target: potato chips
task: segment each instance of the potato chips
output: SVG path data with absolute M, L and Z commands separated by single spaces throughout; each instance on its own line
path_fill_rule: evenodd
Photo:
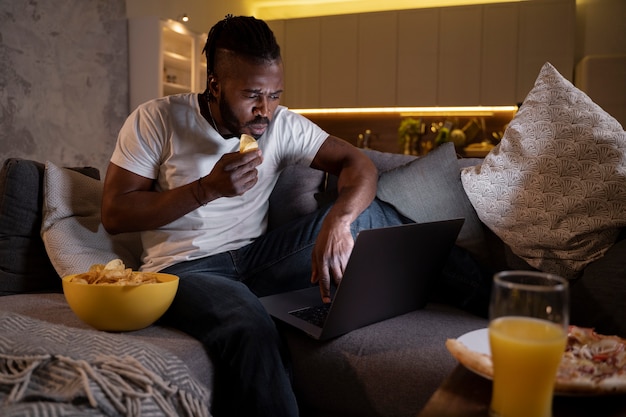
M 122 260 L 116 259 L 109 262 L 105 265 L 101 264 L 95 264 L 91 266 L 88 272 L 76 275 L 70 281 L 87 284 L 106 285 L 139 285 L 149 283 L 156 283 L 160 282 L 156 278 L 156 274 L 145 272 L 133 272 L 131 268 L 126 268 Z
M 258 149 L 258 144 L 256 140 L 251 136 L 246 134 L 242 134 L 240 140 L 240 152 L 243 153 L 257 149 Z

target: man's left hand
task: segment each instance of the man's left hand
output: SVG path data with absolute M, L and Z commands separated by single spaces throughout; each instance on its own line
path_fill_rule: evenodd
M 330 288 L 332 280 L 338 286 L 341 280 L 354 245 L 354 241 L 350 229 L 350 224 L 334 225 L 330 225 L 325 221 L 318 236 L 312 255 L 312 272 L 311 283 L 319 283 L 321 296 L 324 303 L 330 303 L 331 299 Z

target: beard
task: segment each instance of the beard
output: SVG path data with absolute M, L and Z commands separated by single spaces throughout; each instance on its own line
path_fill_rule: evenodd
M 270 122 L 269 118 L 258 116 L 248 121 L 240 122 L 239 120 L 233 111 L 227 99 L 226 99 L 222 93 L 218 101 L 218 106 L 223 124 L 230 133 L 239 137 L 244 133 L 243 131 L 247 126 L 254 125 L 264 124 L 268 126 Z M 259 139 L 262 135 L 251 134 L 255 139 Z

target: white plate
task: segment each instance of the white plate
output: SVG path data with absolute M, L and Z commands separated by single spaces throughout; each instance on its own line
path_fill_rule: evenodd
M 469 332 L 457 338 L 458 341 L 471 351 L 491 356 L 491 353 L 487 327 Z M 492 380 L 491 376 L 484 373 L 479 369 L 475 368 L 472 363 L 464 363 L 465 361 L 460 361 L 461 364 L 474 373 L 487 379 Z
M 585 386 L 571 387 L 559 387 L 558 381 L 554 394 L 560 396 L 590 396 L 610 394 L 622 394 L 626 393 L 626 389 L 623 385 L 619 388 L 607 387 L 599 386 L 594 389 L 589 388 Z M 467 347 L 469 350 L 491 356 L 488 332 L 487 327 L 469 332 L 457 338 L 457 340 Z M 470 364 L 461 362 L 462 365 L 472 372 L 487 379 L 491 380 L 491 377 L 481 372 Z
M 468 348 L 473 351 L 486 354 L 491 356 L 491 354 L 487 328 L 483 328 L 469 332 L 456 339 L 462 343 Z

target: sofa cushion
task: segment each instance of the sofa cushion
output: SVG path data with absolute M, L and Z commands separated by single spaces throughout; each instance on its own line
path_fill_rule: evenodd
M 17 158 L 9 158 L 4 162 L 0 175 L 0 295 L 45 291 L 59 291 L 61 287 L 58 277 L 47 255 L 40 233 L 42 218 L 43 186 L 44 165 L 38 162 Z M 94 167 L 78 167 L 72 169 L 97 178 L 100 172 Z
M 571 307 L 570 322 L 580 326 L 595 328 L 598 333 L 611 335 L 616 334 L 626 339 L 626 305 L 624 301 L 626 297 L 626 228 L 622 233 L 622 239 L 609 248 L 603 257 L 589 264 L 585 269 L 580 278 L 572 282 L 570 292 L 570 303 Z
M 150 343 L 145 343 L 117 334 L 71 328 L 7 311 L 0 311 L 0 367 L 3 371 L 3 388 L 0 392 L 3 416 L 44 415 L 48 416 L 109 415 L 173 415 L 191 417 L 209 415 L 210 391 L 191 376 L 190 370 L 182 360 L 175 355 Z
M 100 221 L 100 211 L 102 195 L 102 182 L 67 169 L 58 167 L 47 161 L 44 178 L 44 194 L 42 236 L 48 255 L 59 276 L 85 272 L 94 264 L 104 264 L 119 257 L 128 268 L 138 269 L 141 252 L 140 237 L 138 233 L 124 233 L 113 236 L 107 233 Z
M 377 194 L 378 198 L 393 205 L 400 213 L 418 223 L 445 220 L 456 218 L 465 218 L 465 222 L 457 239 L 457 245 L 465 249 L 481 260 L 486 258 L 486 246 L 482 225 L 475 211 L 465 193 L 460 178 L 460 172 L 455 149 L 453 143 L 446 143 L 433 150 L 426 155 L 398 168 L 382 173 L 379 180 Z
M 323 172 L 306 166 L 296 165 L 287 167 L 281 174 L 269 200 L 268 224 L 270 229 L 274 228 L 294 219 L 310 213 L 317 209 L 317 202 L 315 196 L 322 188 L 325 175 Z
M 130 341 L 138 341 L 142 343 L 149 343 L 176 355 L 187 364 L 192 376 L 211 389 L 214 375 L 213 366 L 202 343 L 179 330 L 161 325 L 157 323 L 140 330 L 129 332 L 124 332 L 118 335 Z M 20 294 L 3 297 L 0 306 L 0 311 L 12 312 L 35 319 L 45 321 L 52 325 L 62 325 L 77 330 L 84 330 L 91 329 L 92 332 L 101 333 L 80 320 L 71 310 L 63 294 L 56 293 L 52 294 Z
M 481 165 L 463 170 L 462 176 L 463 185 L 481 220 L 499 236 L 515 253 L 535 268 L 570 278 L 577 276 L 587 264 L 602 257 L 615 241 L 621 228 L 626 226 L 626 133 L 618 122 L 568 81 L 550 64 L 546 63 L 541 70 L 534 86 L 508 127 L 500 144 L 487 155 Z
M 426 308 L 415 311 L 362 328 L 326 342 L 319 342 L 293 329 L 284 329 L 292 357 L 294 372 L 294 387 L 299 402 L 316 411 L 312 415 L 329 416 L 416 416 L 434 392 L 458 363 L 445 348 L 445 339 L 458 337 L 470 331 L 486 327 L 487 320 L 441 304 L 431 303 Z

